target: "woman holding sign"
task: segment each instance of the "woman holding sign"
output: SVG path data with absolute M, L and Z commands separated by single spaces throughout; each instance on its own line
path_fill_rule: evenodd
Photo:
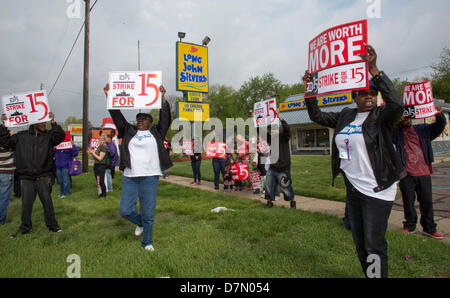
M 135 232 L 136 237 L 144 234 L 142 241 L 142 245 L 146 251 L 154 251 L 152 235 L 156 204 L 159 177 L 162 176 L 162 171 L 169 169 L 172 165 L 168 152 L 164 146 L 164 139 L 171 123 L 171 118 L 170 105 L 165 99 L 165 88 L 161 85 L 159 89 L 161 96 L 161 107 L 158 125 L 152 125 L 153 120 L 150 114 L 146 113 L 138 113 L 136 116 L 137 125 L 131 125 L 125 118 L 120 110 L 108 110 L 122 138 L 122 143 L 120 155 L 120 170 L 124 171 L 122 190 L 122 195 L 119 208 L 120 215 L 137 225 Z M 109 83 L 104 88 L 105 95 L 108 96 L 109 88 Z M 140 214 L 136 208 L 137 200 L 138 196 L 140 204 Z
M 106 142 L 106 136 L 101 134 L 98 138 L 98 146 L 96 150 L 90 148 L 87 150 L 88 154 L 92 154 L 94 158 L 94 173 L 99 191 L 98 198 L 106 197 L 107 189 L 106 190 L 105 178 L 107 166 L 107 162 L 108 150 Z
M 406 174 L 399 158 L 393 146 L 392 137 L 394 125 L 400 120 L 403 110 L 402 100 L 395 90 L 394 86 L 387 76 L 377 68 L 376 62 L 377 56 L 372 46 L 364 44 L 367 54 L 359 55 L 367 64 L 372 78 L 369 90 L 353 91 L 352 96 L 357 106 L 353 109 L 345 108 L 340 112 L 324 113 L 318 107 L 316 98 L 309 98 L 305 100 L 311 120 L 324 126 L 334 128 L 334 132 L 332 148 L 332 166 L 333 182 L 339 172 L 343 173 L 347 189 L 347 201 L 349 217 L 353 238 L 361 265 L 367 277 L 388 277 L 388 267 L 387 244 L 385 237 L 388 221 L 397 190 L 397 184 Z M 379 90 L 386 104 L 382 106 L 377 107 L 377 96 Z M 308 71 L 303 78 L 305 84 L 311 80 L 311 75 Z

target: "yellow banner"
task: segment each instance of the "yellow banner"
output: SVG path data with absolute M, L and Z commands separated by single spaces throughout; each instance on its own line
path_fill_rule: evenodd
M 318 106 L 328 106 L 342 104 L 351 103 L 352 101 L 351 92 L 346 93 L 336 94 L 335 94 L 317 97 L 318 102 Z M 280 103 L 279 108 L 280 111 L 288 111 L 302 109 L 306 109 L 306 104 L 304 100 L 305 99 L 301 99 L 296 101 Z
M 190 121 L 208 121 L 210 113 L 209 112 L 209 104 L 200 103 L 178 102 L 178 118 Z
M 74 125 L 70 125 L 69 128 L 70 134 L 82 134 L 83 132 L 83 126 L 81 125 L 76 126 Z
M 177 42 L 177 91 L 190 91 L 208 93 L 208 51 L 207 47 L 189 43 Z

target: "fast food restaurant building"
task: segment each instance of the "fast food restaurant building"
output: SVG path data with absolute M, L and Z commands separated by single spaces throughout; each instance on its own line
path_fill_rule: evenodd
M 280 116 L 289 124 L 291 132 L 291 154 L 303 154 L 326 155 L 331 153 L 332 138 L 334 133 L 333 129 L 322 126 L 311 121 L 307 111 L 304 99 L 304 94 L 291 95 L 283 102 L 279 104 Z M 351 108 L 356 108 L 356 104 L 352 100 L 350 93 L 334 94 L 317 98 L 319 107 L 324 112 L 339 112 L 346 107 Z M 447 120 L 447 125 L 443 133 L 436 139 L 432 143 L 434 153 L 450 152 L 449 120 L 450 104 L 435 99 L 435 102 L 442 107 Z M 433 123 L 434 117 L 426 119 L 414 120 L 412 124 L 425 123 Z

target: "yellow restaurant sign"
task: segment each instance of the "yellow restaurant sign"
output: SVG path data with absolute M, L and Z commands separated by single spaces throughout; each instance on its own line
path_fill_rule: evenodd
M 352 101 L 351 93 L 350 92 L 346 93 L 345 93 L 329 95 L 317 97 L 318 102 L 318 106 L 328 106 L 349 103 L 353 102 Z M 305 99 L 301 99 L 296 101 L 280 103 L 279 108 L 280 111 L 288 111 L 302 109 L 306 109 L 306 104 L 304 100 Z
M 188 43 L 178 42 L 176 47 L 177 51 L 177 91 L 190 91 L 207 93 L 209 80 L 208 77 L 208 47 Z
M 179 102 L 178 103 L 178 118 L 183 119 L 181 120 L 196 121 L 208 121 L 210 113 L 209 112 L 209 104 L 201 103 Z
M 188 92 L 188 101 L 191 102 L 202 102 L 203 100 L 202 94 L 203 96 L 203 94 L 199 92 Z
M 81 125 L 69 125 L 69 128 L 70 134 L 76 135 L 77 134 L 82 134 L 83 132 L 83 126 Z

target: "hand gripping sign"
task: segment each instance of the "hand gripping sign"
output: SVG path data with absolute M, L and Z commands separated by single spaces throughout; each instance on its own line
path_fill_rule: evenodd
M 239 181 L 248 180 L 249 178 L 249 171 L 248 164 L 244 163 L 239 163 L 241 164 L 231 164 L 230 166 L 230 170 L 232 174 L 232 177 L 233 181 Z
M 276 119 L 277 119 L 276 110 L 276 98 L 272 98 L 264 101 L 254 103 L 253 118 L 253 122 L 255 127 L 265 127 L 275 123 Z
M 47 97 L 47 92 L 44 90 L 40 90 L 2 96 L 2 104 L 3 110 L 7 118 L 5 122 L 5 127 L 14 127 L 39 123 L 46 122 L 50 120 L 49 116 L 50 110 Z
M 162 80 L 162 71 L 115 71 L 109 73 L 109 83 L 110 89 L 108 94 L 107 109 L 161 109 L 161 96 L 159 90 Z
M 403 102 L 405 106 L 404 117 L 406 119 L 420 119 L 427 118 L 433 116 L 439 112 L 436 110 L 433 98 L 431 83 L 427 80 L 426 82 L 409 84 L 404 87 L 403 96 Z
M 312 76 L 312 80 L 306 86 L 305 98 L 309 98 L 331 93 L 353 90 L 369 89 L 369 84 L 367 63 L 357 55 L 365 54 L 365 49 L 363 44 L 367 42 L 367 20 L 362 20 L 331 28 L 321 33 L 309 42 L 308 69 Z

